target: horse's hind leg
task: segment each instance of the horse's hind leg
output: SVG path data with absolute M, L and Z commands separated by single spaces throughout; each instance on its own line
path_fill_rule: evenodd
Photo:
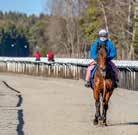
M 100 105 L 99 94 L 98 92 L 94 90 L 94 94 L 95 102 L 96 111 L 95 116 L 93 123 L 95 125 L 99 124 L 98 123 L 98 120 L 101 119 L 100 109 Z

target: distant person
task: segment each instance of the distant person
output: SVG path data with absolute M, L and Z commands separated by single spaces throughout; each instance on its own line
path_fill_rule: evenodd
M 50 50 L 47 54 L 47 57 L 48 61 L 54 61 L 54 53 L 51 51 Z
M 37 51 L 34 55 L 36 61 L 40 61 L 41 55 L 39 51 Z

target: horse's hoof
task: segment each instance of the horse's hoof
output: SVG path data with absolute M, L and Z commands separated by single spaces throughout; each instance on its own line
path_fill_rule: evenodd
M 99 125 L 103 127 L 106 127 L 107 125 L 107 123 L 102 121 L 99 121 Z
M 103 126 L 107 126 L 106 119 L 103 119 Z
M 102 126 L 103 124 L 103 120 L 101 119 L 99 119 L 99 125 Z
M 98 120 L 94 119 L 93 122 L 94 125 L 98 125 Z
M 107 123 L 103 123 L 103 126 L 107 126 Z

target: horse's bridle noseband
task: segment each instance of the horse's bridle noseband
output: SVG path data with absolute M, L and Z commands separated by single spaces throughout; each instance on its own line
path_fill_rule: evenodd
M 100 71 L 100 72 L 105 79 L 106 76 L 106 67 L 104 70 L 102 69 L 97 65 Z
M 101 70 L 101 73 L 104 78 L 105 78 L 106 74 L 106 70 Z

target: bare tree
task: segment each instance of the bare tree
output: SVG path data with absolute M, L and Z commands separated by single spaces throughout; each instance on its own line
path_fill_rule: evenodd
M 107 30 L 109 29 L 110 34 L 115 41 L 117 45 L 117 47 L 119 51 L 119 57 L 122 59 L 131 59 L 134 55 L 134 48 L 132 43 L 133 37 L 134 39 L 133 25 L 134 25 L 133 21 L 134 12 L 133 14 L 134 8 L 134 4 L 133 0 L 84 0 L 51 0 L 49 6 L 50 4 L 49 9 L 51 17 L 56 19 L 51 19 L 49 23 L 49 27 L 48 31 L 51 45 L 54 49 L 59 51 L 61 50 L 72 57 L 80 57 L 81 53 L 80 48 L 81 43 L 80 43 L 84 33 L 82 35 L 82 28 L 80 25 L 80 21 L 82 17 L 86 22 L 86 24 L 88 24 L 91 19 L 87 20 L 86 21 L 87 17 L 85 19 L 85 15 L 87 15 L 87 8 L 89 8 L 91 4 L 95 3 L 95 2 L 99 4 L 94 5 L 92 5 L 97 7 L 95 8 L 99 8 L 99 12 L 101 12 L 102 13 L 97 16 L 96 14 L 97 20 L 101 22 L 100 23 L 101 26 L 105 26 Z M 92 27 L 92 32 L 98 32 L 96 28 L 100 26 L 98 25 L 99 26 L 93 28 L 95 29 L 94 31 Z M 93 22 L 91 22 L 91 26 L 93 26 Z M 82 25 L 85 27 L 89 25 Z
M 131 59 L 133 47 L 132 45 L 133 29 L 133 22 L 132 24 L 133 16 L 133 4 L 132 0 L 106 0 L 108 1 L 103 1 L 103 5 L 106 13 L 106 15 L 108 22 L 109 26 L 108 26 L 111 33 L 116 40 L 117 44 L 119 45 L 118 48 L 123 50 L 124 49 L 123 53 L 125 55 L 119 54 L 123 56 L 122 59 Z
M 80 33 L 79 18 L 81 10 L 80 11 L 82 0 L 52 0 L 51 5 L 51 14 L 53 18 L 55 17 L 57 19 L 55 19 L 50 20 L 49 27 L 49 32 L 50 36 L 49 37 L 53 39 L 50 39 L 55 41 L 57 46 L 56 48 L 62 45 L 62 49 L 61 46 L 60 49 L 66 50 L 66 54 L 69 54 L 71 58 L 72 57 L 79 57 L 80 53 Z M 61 31 L 56 35 L 53 33 L 57 33 L 57 31 Z M 60 23 L 64 20 L 64 25 L 62 25 L 63 23 Z M 56 21 L 58 20 L 63 20 L 61 21 Z M 54 35 L 54 36 L 52 36 L 52 34 Z M 51 43 L 53 43 L 52 41 Z M 55 44 L 54 45 L 55 47 Z
M 109 31 L 108 24 L 107 17 L 104 5 L 102 1 L 100 0 L 98 0 L 99 4 L 101 7 L 103 13 L 105 25 L 106 30 Z

